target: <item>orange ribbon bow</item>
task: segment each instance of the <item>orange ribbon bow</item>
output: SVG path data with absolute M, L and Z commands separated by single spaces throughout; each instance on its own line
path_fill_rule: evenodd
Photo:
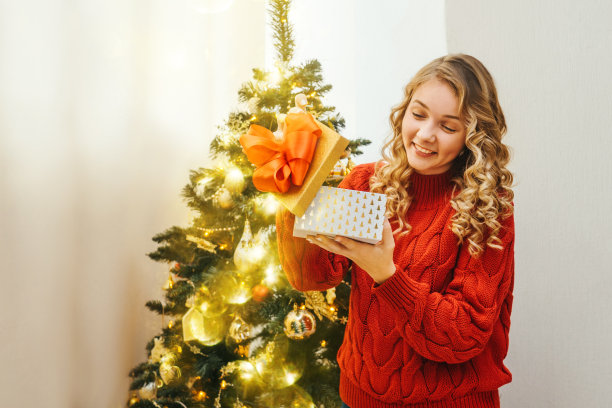
M 289 113 L 285 119 L 284 137 L 282 141 L 277 140 L 271 131 L 261 126 L 252 124 L 247 133 L 240 137 L 240 142 L 248 158 L 257 168 L 253 174 L 253 184 L 259 191 L 285 193 L 290 187 L 290 182 L 297 186 L 302 185 L 313 156 L 318 139 L 321 135 L 321 130 L 309 113 Z

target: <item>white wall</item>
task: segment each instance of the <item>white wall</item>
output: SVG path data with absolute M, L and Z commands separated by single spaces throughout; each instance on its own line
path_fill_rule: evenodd
M 502 408 L 541 408 L 610 407 L 610 398 L 605 391 L 612 382 L 611 354 L 612 330 L 610 291 L 612 284 L 612 219 L 610 215 L 612 194 L 612 80 L 612 26 L 609 19 L 612 14 L 612 3 L 594 0 L 582 2 L 563 0 L 495 2 L 483 0 L 455 0 L 446 2 L 446 21 L 449 52 L 464 52 L 479 57 L 490 70 L 496 80 L 509 129 L 506 142 L 515 150 L 510 167 L 516 177 L 515 199 L 517 238 L 515 252 L 515 296 L 510 334 L 510 349 L 507 363 L 514 381 L 500 390 Z
M 335 107 L 346 118 L 346 129 L 341 133 L 350 139 L 368 138 L 373 143 L 363 149 L 364 154 L 356 158 L 357 164 L 379 160 L 384 137 L 390 133 L 389 116 L 392 107 L 402 101 L 403 88 L 418 69 L 433 59 L 446 53 L 444 17 L 444 4 L 442 0 L 426 1 L 414 1 L 398 0 L 377 2 L 365 0 L 294 0 L 290 21 L 294 22 L 296 42 L 295 62 L 316 59 L 321 62 L 324 80 L 333 86 L 325 102 Z

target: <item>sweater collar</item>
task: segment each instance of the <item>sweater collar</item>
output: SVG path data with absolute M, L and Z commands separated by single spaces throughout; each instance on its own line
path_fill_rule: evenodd
M 435 208 L 450 198 L 450 191 L 452 190 L 451 175 L 452 171 L 450 169 L 443 173 L 431 175 L 426 175 L 420 174 L 413 170 L 410 179 L 410 193 L 413 197 L 411 207 L 417 209 L 426 209 Z

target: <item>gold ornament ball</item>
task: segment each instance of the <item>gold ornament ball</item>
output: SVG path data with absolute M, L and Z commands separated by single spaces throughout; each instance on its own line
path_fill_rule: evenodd
M 227 309 L 227 305 L 223 301 L 223 299 L 218 296 L 211 294 L 208 288 L 203 286 L 199 290 L 196 298 L 196 302 L 199 306 L 199 309 L 203 316 L 210 318 L 222 315 Z
M 303 309 L 294 309 L 287 314 L 284 321 L 284 329 L 286 336 L 292 339 L 299 340 L 309 337 L 316 331 L 316 324 L 315 317 L 310 311 Z
M 265 348 L 258 353 L 254 359 L 254 365 L 258 373 L 265 383 L 267 387 L 274 389 L 281 389 L 293 385 L 299 380 L 303 373 L 304 367 L 304 360 L 298 356 L 291 356 L 291 361 L 288 352 L 288 341 L 286 337 L 282 340 L 278 335 L 276 339 L 268 343 Z
M 204 316 L 198 308 L 191 308 L 183 317 L 182 321 L 183 329 L 183 337 L 185 342 L 195 340 L 206 346 L 212 346 L 222 341 L 224 337 L 227 326 L 226 320 L 221 317 L 209 318 Z
M 261 393 L 265 386 L 263 379 L 262 379 L 252 363 L 246 360 L 236 360 L 236 369 L 233 373 L 232 382 L 237 385 L 236 389 L 241 398 L 251 400 Z
M 217 273 L 211 280 L 210 287 L 213 288 L 214 296 L 221 297 L 226 304 L 245 304 L 251 297 L 250 285 L 248 281 L 249 276 L 244 276 L 234 271 L 226 270 Z
M 240 194 L 244 190 L 245 186 L 245 181 L 243 173 L 237 168 L 231 168 L 227 173 L 224 180 L 224 185 L 231 193 L 236 194 Z

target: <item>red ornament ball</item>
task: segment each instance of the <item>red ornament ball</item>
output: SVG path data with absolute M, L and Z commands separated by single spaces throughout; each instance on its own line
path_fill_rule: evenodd
M 258 302 L 262 301 L 268 296 L 269 292 L 269 288 L 266 286 L 262 284 L 257 284 L 259 285 L 255 285 L 252 289 L 252 295 L 254 300 Z

